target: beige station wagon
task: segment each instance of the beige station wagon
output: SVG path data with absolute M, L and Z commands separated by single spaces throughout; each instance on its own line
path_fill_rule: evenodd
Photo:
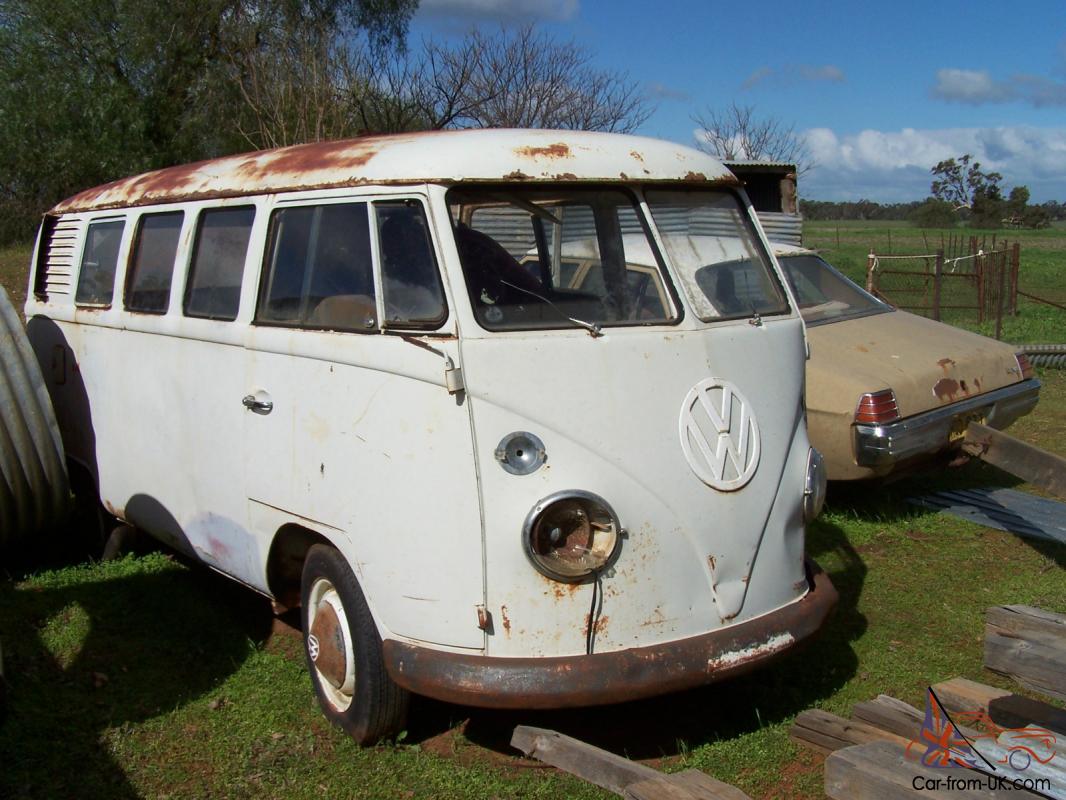
M 1010 345 L 897 309 L 872 296 L 810 250 L 778 244 L 773 250 L 788 278 L 806 324 L 810 353 L 806 371 L 806 403 L 810 441 L 823 455 L 830 480 L 876 479 L 925 465 L 957 447 L 972 420 L 1002 430 L 1036 407 L 1040 387 L 1024 355 L 1018 355 Z M 744 252 L 731 252 L 732 242 L 714 235 L 690 237 L 694 278 L 723 315 L 758 316 L 761 310 L 753 298 L 764 296 L 761 279 Z M 660 303 L 665 291 L 646 243 L 626 237 L 627 279 L 632 307 Z M 602 279 L 592 242 L 581 240 L 562 245 L 565 286 L 573 290 L 593 289 Z

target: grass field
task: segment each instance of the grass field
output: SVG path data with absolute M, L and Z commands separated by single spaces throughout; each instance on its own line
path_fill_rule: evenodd
M 488 712 L 419 699 L 413 704 L 409 728 L 397 742 L 362 750 L 326 723 L 317 710 L 292 618 L 275 619 L 267 602 L 218 575 L 158 553 L 103 564 L 86 557 L 80 530 L 73 527 L 48 543 L 48 562 L 0 571 L 0 639 L 4 648 L 8 702 L 0 727 L 0 797 L 161 798 L 588 798 L 612 796 L 558 772 L 516 757 L 507 744 L 514 724 L 550 727 L 670 771 L 696 766 L 758 798 L 822 798 L 822 759 L 792 743 L 786 732 L 798 712 L 814 706 L 846 715 L 854 703 L 886 692 L 920 707 L 925 685 L 958 675 L 1009 687 L 981 667 L 984 608 L 997 603 L 1026 603 L 1066 612 L 1066 548 L 1027 540 L 908 506 L 902 498 L 939 487 L 1016 482 L 982 463 L 878 488 L 833 489 L 826 512 L 809 530 L 808 549 L 829 573 L 841 595 L 840 605 L 822 638 L 809 649 L 742 679 L 665 698 L 596 709 L 562 712 Z M 1044 447 L 1066 454 L 1066 371 L 1046 370 L 1040 407 L 1011 431 Z M 12 289 L 25 284 L 25 248 L 0 252 L 0 282 Z M 855 230 L 850 252 L 841 247 L 831 260 L 851 271 L 847 258 L 865 259 L 862 230 L 881 230 L 873 226 Z M 808 236 L 836 239 L 831 227 L 815 225 Z

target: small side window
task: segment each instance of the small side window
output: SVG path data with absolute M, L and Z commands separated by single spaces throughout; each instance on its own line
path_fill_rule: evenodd
M 87 229 L 79 273 L 75 300 L 78 305 L 109 307 L 112 303 L 118 254 L 124 228 L 124 220 L 110 220 L 91 223 Z
M 184 300 L 184 312 L 186 316 L 223 320 L 232 320 L 236 318 L 239 308 L 240 293 L 245 262 L 255 211 L 254 207 L 207 209 L 200 215 Z
M 184 212 L 169 212 L 141 216 L 126 286 L 125 304 L 126 310 L 161 314 L 167 311 L 178 243 L 184 217 Z
M 447 316 L 442 284 L 434 255 L 426 218 L 421 203 L 411 200 L 397 202 L 378 202 L 375 206 L 380 247 L 386 327 L 436 328 Z
M 377 319 L 367 203 L 345 203 L 280 209 L 272 213 L 270 235 L 255 321 L 266 324 L 350 331 L 377 331 Z

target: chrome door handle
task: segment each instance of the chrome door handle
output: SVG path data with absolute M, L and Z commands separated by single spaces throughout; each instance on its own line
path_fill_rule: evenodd
M 247 395 L 242 400 L 242 404 L 248 409 L 256 413 L 267 414 L 271 412 L 273 408 L 273 402 L 268 400 L 257 400 L 254 395 Z

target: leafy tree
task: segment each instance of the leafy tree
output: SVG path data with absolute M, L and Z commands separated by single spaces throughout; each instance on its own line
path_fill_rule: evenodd
M 930 170 L 935 177 L 930 187 L 933 197 L 949 203 L 957 210 L 964 208 L 973 208 L 976 201 L 982 198 L 991 201 L 1002 200 L 998 182 L 1003 179 L 1001 174 L 994 172 L 983 173 L 980 164 L 968 153 L 958 159 L 952 158 L 940 162 Z
M 759 117 L 753 106 L 742 106 L 734 102 L 724 109 L 709 108 L 701 114 L 692 115 L 692 119 L 699 127 L 696 133 L 697 145 L 707 152 L 724 160 L 769 160 L 796 164 L 799 174 L 805 173 L 814 165 L 810 151 L 805 141 L 795 130 L 794 125 L 787 124 L 774 117 Z
M 934 198 L 930 198 L 915 207 L 907 215 L 907 220 L 918 227 L 927 228 L 943 228 L 954 227 L 958 220 L 957 214 L 949 202 Z
M 400 44 L 418 0 L 170 0 L 166 4 L 141 0 L 0 0 L 0 221 L 0 239 L 27 235 L 46 208 L 78 189 L 144 170 L 245 149 L 234 118 L 241 101 L 232 77 L 232 66 L 250 52 L 250 43 L 277 42 L 288 34 L 298 37 L 344 25 L 363 31 L 374 42 Z

